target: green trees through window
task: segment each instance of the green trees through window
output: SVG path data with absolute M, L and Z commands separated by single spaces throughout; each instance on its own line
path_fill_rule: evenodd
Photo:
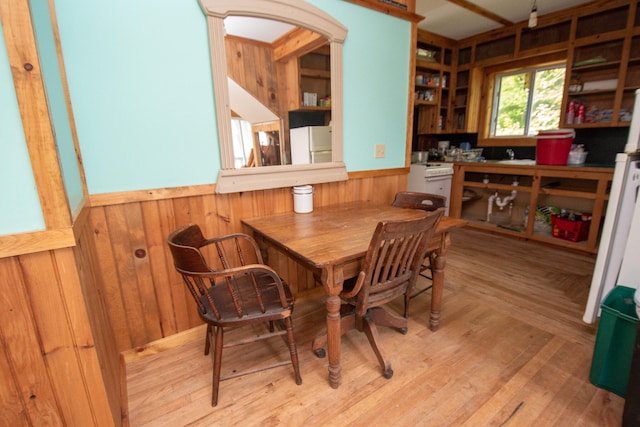
M 558 129 L 566 68 L 564 64 L 551 66 L 526 69 L 496 75 L 491 126 L 491 136 L 497 137 L 504 136 L 535 136 L 539 130 Z

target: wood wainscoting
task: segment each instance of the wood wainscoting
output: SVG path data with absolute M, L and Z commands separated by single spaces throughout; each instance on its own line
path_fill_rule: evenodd
M 102 303 L 91 264 L 93 243 L 90 234 L 87 211 L 76 220 L 73 232 L 77 234 L 76 246 L 35 252 L 16 256 L 0 258 L 0 276 L 2 285 L 0 319 L 0 419 L 0 425 L 43 425 L 112 426 L 121 424 L 121 405 L 123 390 L 121 361 L 111 328 L 111 322 Z
M 175 334 L 201 324 L 191 297 L 173 267 L 172 259 L 166 243 L 166 236 L 176 228 L 187 223 L 198 223 L 207 237 L 242 231 L 241 219 L 254 216 L 293 211 L 291 188 L 286 188 L 219 195 L 214 193 L 212 186 L 175 190 L 177 194 L 170 191 L 113 194 L 91 197 L 90 227 L 92 235 L 93 255 L 85 261 L 104 300 L 119 352 L 139 347 L 155 340 Z M 314 207 L 345 202 L 363 200 L 391 203 L 396 192 L 406 188 L 406 169 L 351 174 L 348 181 L 314 185 Z M 312 274 L 289 259 L 270 254 L 270 262 L 297 293 L 315 285 Z

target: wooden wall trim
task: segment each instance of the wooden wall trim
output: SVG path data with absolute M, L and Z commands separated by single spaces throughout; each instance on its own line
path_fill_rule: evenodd
M 72 247 L 76 246 L 75 231 L 79 225 L 86 223 L 89 211 L 88 200 L 86 197 L 75 211 L 73 217 L 75 218 L 73 226 L 55 229 L 29 232 L 0 236 L 0 258 L 22 255 L 44 251 Z
M 75 240 L 72 227 L 49 230 L 39 231 L 10 235 L 0 236 L 0 258 L 8 257 L 56 249 L 71 247 L 75 246 Z
M 52 250 L 76 246 L 74 235 L 74 230 L 79 224 L 86 220 L 86 216 L 91 207 L 109 206 L 150 201 L 156 201 L 190 197 L 205 196 L 215 194 L 216 184 L 200 185 L 109 193 L 91 195 L 80 208 L 76 211 L 74 225 L 70 227 L 0 236 L 0 258 L 39 252 L 47 250 Z M 398 175 L 404 175 L 409 172 L 409 168 L 392 168 L 390 169 L 361 171 L 348 173 L 349 180 L 391 176 Z
M 75 120 L 71 100 L 66 73 L 66 68 L 64 64 L 64 59 L 61 46 L 60 37 L 55 9 L 54 1 L 50 0 L 49 5 L 50 13 L 55 40 L 56 50 L 64 94 L 66 102 L 67 113 L 69 120 L 70 128 L 82 186 L 83 195 L 86 198 L 88 191 L 79 142 Z M 76 212 L 80 209 L 76 207 Z M 71 217 L 76 218 L 75 214 Z
M 204 185 L 184 186 L 180 187 L 166 188 L 120 192 L 96 194 L 90 196 L 90 206 L 94 207 L 136 202 L 161 200 L 177 198 L 207 195 L 215 193 L 216 184 L 206 184 Z
M 349 180 L 368 178 L 389 176 L 398 175 L 409 174 L 409 167 L 404 168 L 398 168 L 375 170 L 366 171 L 350 172 L 348 174 Z
M 393 16 L 416 23 L 422 21 L 425 17 L 415 13 L 415 0 L 397 2 L 407 4 L 407 8 L 406 10 L 396 6 L 378 1 L 366 0 L 346 0 L 352 3 L 365 7 Z
M 28 0 L 17 0 L 10 2 L 0 1 L 0 15 L 19 108 L 35 181 L 37 186 L 40 203 L 47 230 L 70 228 L 72 221 L 59 164 L 57 150 L 49 113 L 42 73 Z
M 97 194 L 91 195 L 89 205 L 93 207 L 106 206 L 139 202 L 172 199 L 183 197 L 189 197 L 210 195 L 216 193 L 216 184 L 205 184 L 200 185 L 166 188 Z M 348 180 L 408 174 L 409 168 L 397 168 L 351 172 L 348 173 Z

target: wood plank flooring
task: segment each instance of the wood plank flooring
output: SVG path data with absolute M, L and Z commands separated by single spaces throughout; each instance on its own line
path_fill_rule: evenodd
M 589 255 L 463 228 L 454 233 L 447 264 L 441 327 L 436 333 L 428 330 L 429 291 L 412 300 L 408 335 L 381 327 L 382 344 L 391 356 L 394 377 L 385 380 L 364 334 L 353 331 L 342 338 L 342 385 L 335 391 L 327 383 L 327 360 L 315 358 L 310 349 L 312 338 L 324 328 L 324 295 L 319 289 L 297 297 L 294 324 L 304 384 L 296 386 L 290 366 L 221 382 L 218 407 L 210 407 L 212 359 L 203 356 L 204 328 L 200 328 L 151 344 L 142 350 L 126 355 L 130 426 L 304 426 L 620 426 L 625 399 L 589 384 L 589 377 L 596 327 L 581 321 L 595 258 Z M 276 338 L 270 344 L 225 350 L 222 373 L 275 359 L 287 360 L 288 354 L 283 342 Z

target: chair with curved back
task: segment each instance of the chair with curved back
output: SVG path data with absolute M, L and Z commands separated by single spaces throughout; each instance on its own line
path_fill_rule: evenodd
M 365 333 L 377 357 L 385 378 L 391 378 L 393 374 L 390 361 L 385 356 L 380 343 L 377 326 L 385 326 L 395 328 L 406 335 L 408 324 L 408 309 L 409 297 L 417 279 L 426 247 L 443 213 L 443 209 L 432 212 L 425 213 L 425 217 L 411 220 L 385 221 L 379 222 L 370 242 L 361 270 L 356 278 L 345 281 L 343 291 L 340 296 L 345 302 L 341 307 L 341 335 L 355 329 Z M 395 299 L 404 295 L 405 310 L 402 316 L 384 309 L 382 305 Z M 317 357 L 324 357 L 327 338 L 326 332 L 314 339 L 312 348 Z
M 423 210 L 429 212 L 445 207 L 447 198 L 439 195 L 426 193 L 405 191 L 407 192 L 397 192 L 392 203 L 393 206 L 410 209 Z M 434 254 L 431 252 L 425 254 L 424 261 L 421 267 L 420 276 L 432 281 L 433 277 L 431 267 Z M 430 289 L 431 285 L 415 291 L 411 298 L 413 298 Z M 430 275 L 426 274 L 427 270 L 432 274 Z
M 174 230 L 168 237 L 168 243 L 173 257 L 175 269 L 180 273 L 185 284 L 196 302 L 199 316 L 207 325 L 205 356 L 209 353 L 211 343 L 214 348 L 212 406 L 217 406 L 220 381 L 289 364 L 293 365 L 296 384 L 302 384 L 293 332 L 292 315 L 294 300 L 289 288 L 271 268 L 263 264 L 261 253 L 254 239 L 247 235 L 238 233 L 206 240 L 197 224 L 190 224 Z M 221 377 L 222 348 L 264 340 L 275 336 L 285 336 L 290 355 L 290 360 L 241 372 L 235 372 L 225 377 Z M 233 342 L 224 342 L 224 332 L 226 328 L 250 325 L 258 323 L 268 323 L 270 329 L 262 334 L 248 338 L 240 338 Z

